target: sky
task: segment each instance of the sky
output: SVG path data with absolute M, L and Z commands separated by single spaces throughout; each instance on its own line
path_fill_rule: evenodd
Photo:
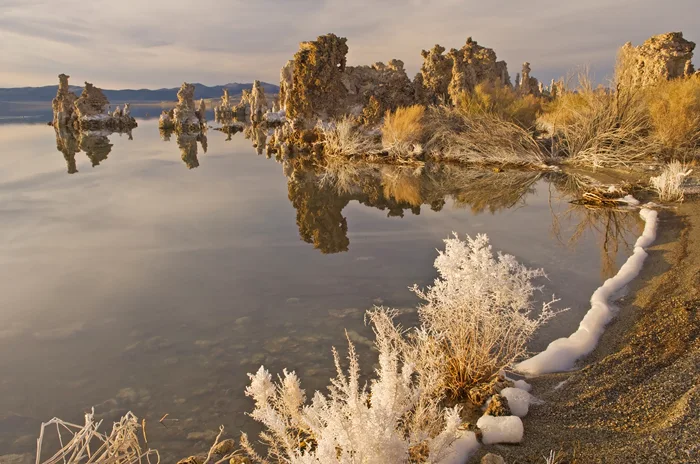
M 71 75 L 71 84 L 80 85 L 87 80 L 104 89 L 177 87 L 184 81 L 211 85 L 259 80 L 278 84 L 280 67 L 298 50 L 298 43 L 331 32 L 348 38 L 348 65 L 368 64 L 397 58 L 404 61 L 410 78 L 419 70 L 422 59 L 419 52 L 438 43 L 448 48 L 460 48 L 469 36 L 482 45 L 489 47 L 508 63 L 513 78 L 525 60 L 531 62 L 532 74 L 545 82 L 585 65 L 601 83 L 611 74 L 617 48 L 629 40 L 637 45 L 653 34 L 682 30 L 686 38 L 700 43 L 700 8 L 697 0 L 585 0 L 581 1 L 543 0 L 518 1 L 506 0 L 203 0 L 184 2 L 180 0 L 0 0 L 0 87 L 55 85 L 59 72 Z

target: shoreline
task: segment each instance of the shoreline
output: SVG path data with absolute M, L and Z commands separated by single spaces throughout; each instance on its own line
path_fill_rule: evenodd
M 700 462 L 700 312 L 700 201 L 696 199 L 680 205 L 675 213 L 665 210 L 660 212 L 657 240 L 647 251 L 649 255 L 640 274 L 630 285 L 628 294 L 616 302 L 620 311 L 605 331 L 596 349 L 571 372 L 544 375 L 527 379 L 533 386 L 532 393 L 545 403 L 532 406 L 524 422 L 526 435 L 519 446 L 483 446 L 472 462 L 489 452 L 502 455 L 509 463 L 543 463 L 552 450 L 557 454 L 557 463 Z

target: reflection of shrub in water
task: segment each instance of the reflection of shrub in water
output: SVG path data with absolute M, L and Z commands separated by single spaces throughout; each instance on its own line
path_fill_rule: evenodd
M 616 257 L 621 250 L 632 250 L 632 242 L 628 241 L 628 237 L 633 237 L 640 224 L 638 215 L 631 208 L 608 206 L 594 207 L 581 204 L 572 204 L 569 208 L 560 213 L 552 213 L 552 230 L 556 238 L 562 243 L 572 248 L 588 233 L 593 234 L 600 248 L 601 264 L 601 278 L 606 279 L 612 277 L 617 273 Z M 592 179 L 574 175 L 563 175 L 554 177 L 553 184 L 558 191 L 569 198 L 576 199 L 590 189 Z M 572 225 L 570 234 L 567 239 L 561 223 L 567 223 Z

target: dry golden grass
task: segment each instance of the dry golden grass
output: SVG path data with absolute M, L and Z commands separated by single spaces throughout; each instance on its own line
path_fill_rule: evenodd
M 485 112 L 468 113 L 456 107 L 435 107 L 430 110 L 427 127 L 429 136 L 426 145 L 426 150 L 437 158 L 472 164 L 487 165 L 535 166 L 542 166 L 549 157 L 529 131 L 496 115 Z
M 524 128 L 528 129 L 534 127 L 538 115 L 542 110 L 543 100 L 532 95 L 519 96 L 512 87 L 490 82 L 484 82 L 476 86 L 473 92 L 464 92 L 458 97 L 456 105 L 459 109 L 467 114 L 473 115 L 481 113 L 486 113 L 494 115 L 507 121 L 515 123 Z
M 651 124 L 642 89 L 619 86 L 613 91 L 601 87 L 595 88 L 588 76 L 582 75 L 578 77 L 579 85 L 575 92 L 566 92 L 547 107 L 546 113 L 541 119 L 542 125 L 548 126 L 555 139 L 552 151 L 556 155 L 564 154 L 572 164 L 596 167 L 616 167 L 627 166 L 636 161 L 659 154 L 659 143 L 650 134 Z
M 660 82 L 646 91 L 646 99 L 653 128 L 653 135 L 663 146 L 664 154 L 671 158 L 678 158 L 692 154 L 700 148 L 700 78 L 692 77 Z
M 417 151 L 420 146 L 424 131 L 423 119 L 425 112 L 425 107 L 421 105 L 415 105 L 408 107 L 398 107 L 394 113 L 387 111 L 382 129 L 382 144 L 384 149 L 393 155 L 402 156 L 409 155 Z

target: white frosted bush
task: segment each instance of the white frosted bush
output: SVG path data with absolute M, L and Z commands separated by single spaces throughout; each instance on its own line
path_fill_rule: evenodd
M 513 256 L 493 252 L 485 234 L 463 241 L 456 237 L 446 240 L 446 248 L 434 262 L 440 276 L 425 290 L 413 289 L 426 303 L 419 308 L 420 326 L 408 335 L 394 323 L 395 310 L 373 309 L 366 314 L 375 334 L 379 363 L 369 386 L 359 384 L 360 368 L 353 344 L 349 341 L 349 369 L 344 373 L 337 351 L 333 350 L 337 374 L 325 394 L 316 391 L 309 405 L 296 374 L 287 372 L 275 383 L 263 366 L 253 375 L 246 393 L 256 402 L 251 416 L 266 427 L 260 438 L 267 448 L 266 456 L 257 455 L 244 435 L 241 442 L 251 458 L 259 463 L 320 464 L 373 464 L 423 462 L 447 464 L 463 462 L 476 445 L 473 433 L 459 430 L 461 423 L 458 408 L 443 408 L 445 395 L 461 396 L 470 388 L 486 382 L 525 353 L 526 344 L 540 325 L 555 315 L 550 303 L 544 303 L 536 315 L 532 296 L 542 288 L 532 284 L 535 278 L 544 277 L 544 271 L 530 269 L 517 262 Z M 489 416 L 479 420 L 491 442 L 518 442 L 522 437 L 522 422 L 515 416 L 493 418 Z M 528 406 L 518 403 L 519 411 Z
M 284 371 L 284 375 L 276 384 L 263 366 L 255 375 L 249 374 L 251 382 L 245 393 L 255 400 L 255 408 L 250 415 L 267 429 L 259 436 L 269 451 L 266 458 L 254 453 L 246 437 L 242 441 L 249 455 L 254 461 L 299 464 L 356 464 L 409 463 L 410 448 L 414 447 L 427 450 L 431 462 L 438 463 L 451 452 L 450 446 L 461 434 L 458 428 L 461 423 L 457 407 L 440 412 L 436 407 L 433 411 L 442 430 L 436 434 L 429 433 L 428 429 L 412 429 L 413 417 L 419 405 L 420 393 L 413 379 L 415 372 L 411 365 L 401 362 L 399 346 L 390 334 L 383 334 L 380 329 L 376 330 L 379 364 L 369 388 L 360 384 L 360 374 L 358 361 L 353 344 L 349 341 L 349 366 L 347 374 L 342 369 L 338 353 L 333 349 L 337 375 L 328 388 L 329 394 L 315 393 L 310 404 L 306 404 L 306 398 L 296 374 Z
M 373 140 L 372 136 L 367 131 L 360 127 L 357 128 L 350 117 L 344 117 L 330 124 L 319 123 L 316 127 L 319 132 L 323 135 L 324 151 L 325 155 L 346 156 L 376 154 L 381 148 L 379 144 Z
M 665 201 L 682 201 L 684 197 L 683 186 L 685 179 L 692 171 L 679 161 L 673 161 L 665 166 L 663 170 L 659 176 L 650 178 L 651 187 L 658 193 L 660 200 Z
M 462 397 L 471 387 L 487 382 L 497 373 L 508 368 L 526 352 L 526 345 L 538 328 L 557 313 L 552 307 L 554 300 L 544 303 L 536 315 L 532 296 L 543 289 L 533 284 L 533 280 L 546 275 L 542 269 L 530 269 L 520 263 L 511 255 L 493 252 L 486 234 L 460 240 L 456 235 L 445 241 L 446 249 L 434 260 L 439 276 L 431 287 L 421 290 L 414 286 L 413 291 L 427 303 L 418 308 L 421 324 L 412 340 L 413 348 L 409 356 L 421 377 L 437 379 L 436 383 L 424 386 L 436 394 L 446 393 L 454 397 Z

